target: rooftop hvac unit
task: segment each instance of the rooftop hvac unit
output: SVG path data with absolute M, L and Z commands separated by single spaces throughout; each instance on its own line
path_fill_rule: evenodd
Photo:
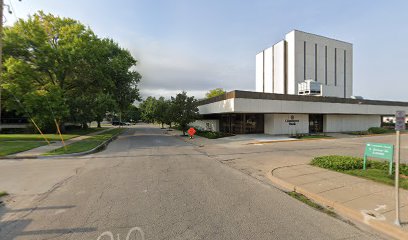
M 352 99 L 362 100 L 365 99 L 361 96 L 351 96 Z
M 306 80 L 303 82 L 298 84 L 298 95 L 307 95 L 322 96 L 322 84 L 313 80 Z

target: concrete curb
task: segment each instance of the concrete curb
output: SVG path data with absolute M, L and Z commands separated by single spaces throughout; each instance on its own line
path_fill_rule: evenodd
M 345 206 L 340 203 L 332 201 L 317 194 L 311 192 L 303 188 L 287 182 L 281 179 L 276 177 L 272 175 L 273 169 L 266 177 L 273 182 L 278 188 L 284 191 L 293 191 L 301 194 L 321 205 L 326 206 L 335 210 L 339 215 L 347 218 L 370 227 L 379 232 L 396 239 L 408 239 L 408 232 L 404 231 L 400 228 L 380 221 L 370 220 L 372 221 L 365 221 L 364 216 L 362 213 L 351 208 Z
M 126 131 L 119 133 L 118 133 L 114 135 L 109 139 L 103 142 L 99 145 L 92 149 L 87 151 L 76 153 L 58 155 L 48 156 L 18 156 L 20 157 L 14 156 L 10 156 L 0 157 L 0 160 L 10 160 L 29 159 L 44 159 L 59 158 L 63 158 L 87 155 L 101 151 L 105 149 L 109 143 L 116 139 L 118 136 L 125 132 Z

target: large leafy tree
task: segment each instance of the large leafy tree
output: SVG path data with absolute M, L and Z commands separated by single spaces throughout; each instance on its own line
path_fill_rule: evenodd
M 182 130 L 184 135 L 187 130 L 188 126 L 189 123 L 193 122 L 198 119 L 199 119 L 199 114 L 196 100 L 192 95 L 190 98 L 184 90 L 183 92 L 176 95 L 176 97 L 172 97 L 172 108 L 175 117 L 174 122 L 180 126 Z
M 139 106 L 139 107 L 141 111 L 141 117 L 144 122 L 148 123 L 152 123 L 156 121 L 155 116 L 156 109 L 156 105 L 157 99 L 154 97 L 149 96 L 149 97 L 144 100 Z
M 227 92 L 223 89 L 221 88 L 218 88 L 210 90 L 206 93 L 206 98 L 210 98 L 218 96 L 226 93 Z
M 95 117 L 95 121 L 97 122 L 97 127 L 100 128 L 101 126 L 101 122 L 102 122 L 104 118 L 106 118 L 107 113 L 113 111 L 116 107 L 116 103 L 112 97 L 112 96 L 108 94 L 101 93 L 96 96 L 96 97 L 93 102 L 94 105 L 92 109 L 93 109 L 93 113 Z
M 175 107 L 172 101 L 171 100 L 167 100 L 166 103 L 165 116 L 166 116 L 164 120 L 165 120 L 164 123 L 168 125 L 171 129 L 173 123 L 176 121 L 176 116 Z
M 130 105 L 127 110 L 126 110 L 122 116 L 122 121 L 128 122 L 132 122 L 135 123 L 140 120 L 141 116 L 140 109 L 134 105 Z
M 119 47 L 118 44 L 108 39 L 104 39 L 103 43 L 108 50 L 109 57 L 108 55 L 109 60 L 104 68 L 105 72 L 105 75 L 110 77 L 113 81 L 113 87 L 109 89 L 111 89 L 119 110 L 122 115 L 136 100 L 141 100 L 138 88 L 138 83 L 140 82 L 141 76 L 137 71 L 133 70 L 133 68 L 137 63 L 137 62 L 128 51 Z
M 51 14 L 46 14 L 41 11 L 25 20 L 20 20 L 12 26 L 4 28 L 4 80 L 1 84 L 6 91 L 6 108 L 31 117 L 38 122 L 41 127 L 46 129 L 53 128 L 55 119 L 62 123 L 67 121 L 82 124 L 85 128 L 88 122 L 95 120 L 100 121 L 101 117 L 114 106 L 121 112 L 125 111 L 139 96 L 137 85 L 141 78 L 140 74 L 131 69 L 137 62 L 127 50 L 121 48 L 112 39 L 100 39 L 87 27 L 73 19 L 57 17 Z
M 167 109 L 169 108 L 168 101 L 165 100 L 164 97 L 159 97 L 159 98 L 156 102 L 154 112 L 154 117 L 157 122 L 160 123 L 162 128 L 164 128 L 164 124 L 165 124 L 168 117 L 167 115 L 168 113 Z

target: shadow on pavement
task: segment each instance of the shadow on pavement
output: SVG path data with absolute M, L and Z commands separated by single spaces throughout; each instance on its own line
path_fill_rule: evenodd
M 9 239 L 14 239 L 19 236 L 33 236 L 28 239 L 36 238 L 34 239 L 41 239 L 37 236 L 48 235 L 48 237 L 65 235 L 65 234 L 93 232 L 97 231 L 97 228 L 91 227 L 69 228 L 51 229 L 47 229 L 25 230 L 34 220 L 25 217 L 31 213 L 36 211 L 57 210 L 68 209 L 76 207 L 74 206 L 52 206 L 32 208 L 14 209 L 7 208 L 7 205 L 0 205 L 0 239 L 4 240 Z M 6 214 L 12 214 L 14 213 L 22 213 L 25 215 L 15 217 L 19 220 L 3 220 Z

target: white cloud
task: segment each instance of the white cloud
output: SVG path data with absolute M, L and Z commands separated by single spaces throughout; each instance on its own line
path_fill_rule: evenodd
M 138 48 L 130 48 L 131 52 L 139 62 L 136 68 L 142 75 L 140 86 L 142 97 L 146 97 L 150 95 L 157 96 L 173 96 L 183 90 L 198 98 L 202 98 L 208 90 L 220 87 L 229 91 L 237 89 L 254 89 L 254 76 L 251 62 L 233 57 L 229 59 L 221 54 L 189 51 L 189 47 L 169 45 L 155 41 L 149 41 L 145 39 L 136 39 L 132 45 Z

